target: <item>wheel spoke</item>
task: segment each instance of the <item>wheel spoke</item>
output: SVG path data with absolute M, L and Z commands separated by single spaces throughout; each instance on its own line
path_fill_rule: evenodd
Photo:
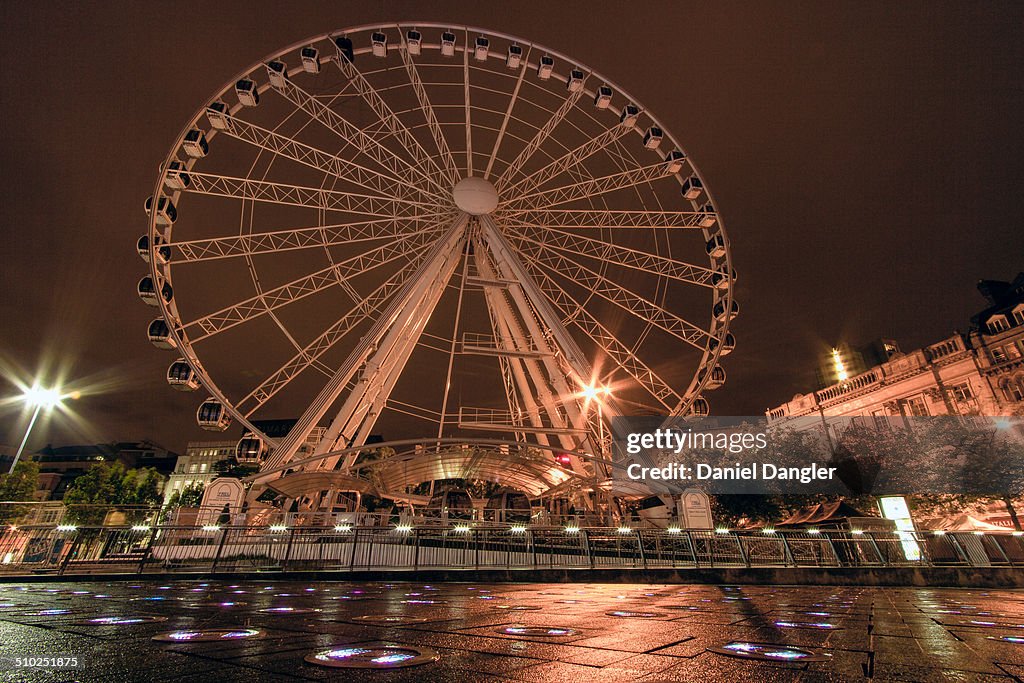
M 506 182 L 497 184 L 498 191 L 505 196 L 518 196 L 531 192 L 545 182 L 574 167 L 586 159 L 600 151 L 628 133 L 634 129 L 623 125 L 616 125 L 551 162 L 536 172 L 527 176 L 513 185 L 509 185 L 509 179 L 503 176 Z
M 423 170 L 431 168 L 440 173 L 442 169 L 438 166 L 433 156 L 428 153 L 412 133 L 393 112 L 377 91 L 350 60 L 336 56 L 331 60 L 352 83 L 359 94 L 387 128 L 398 140 L 402 146 L 412 157 L 416 168 Z M 430 181 L 441 190 L 445 189 L 432 177 L 427 176 Z
M 225 127 L 222 132 L 231 137 L 321 171 L 332 177 L 349 182 L 377 195 L 382 199 L 408 200 L 439 199 L 440 194 L 426 193 L 414 186 L 400 182 L 392 177 L 364 167 L 348 159 L 333 155 L 301 142 L 234 117 L 225 115 L 224 120 Z
M 494 145 L 484 175 L 484 179 L 489 179 L 509 122 L 515 106 L 518 101 L 520 92 L 529 64 L 529 58 L 532 48 L 527 48 L 527 52 L 523 56 L 521 65 L 514 89 L 511 95 Z
M 328 288 L 359 274 L 399 259 L 407 258 L 428 244 L 437 236 L 439 229 L 419 234 L 400 237 L 389 243 L 327 267 L 316 272 L 192 321 L 181 326 L 183 332 L 194 345 L 202 340 Z
M 650 323 L 700 350 L 705 350 L 711 336 L 706 330 L 678 316 L 659 305 L 627 289 L 624 285 L 612 281 L 594 270 L 579 264 L 540 243 L 518 239 L 514 235 L 509 237 L 526 259 L 532 259 L 612 303 L 643 321 Z
M 436 209 L 435 205 L 406 200 L 388 199 L 352 193 L 243 178 L 239 178 L 192 171 L 190 175 L 191 183 L 187 192 L 248 200 L 358 214 L 383 218 L 407 216 L 410 212 Z
M 498 212 L 498 218 L 513 218 L 521 222 L 556 229 L 620 229 L 643 228 L 701 229 L 700 221 L 708 215 L 702 212 L 684 211 L 672 211 L 568 209 L 519 209 Z
M 335 112 L 316 98 L 307 93 L 289 80 L 283 87 L 275 88 L 283 97 L 337 135 L 341 139 L 372 159 L 402 182 L 422 188 L 422 183 L 427 182 L 437 191 L 445 190 L 429 174 L 395 153 Z
M 674 174 L 664 161 L 654 164 L 551 189 L 516 196 L 506 202 L 505 207 L 509 209 L 532 207 L 542 210 L 549 207 L 632 187 L 640 184 L 649 183 Z
M 251 415 L 302 372 L 319 362 L 320 358 L 357 326 L 361 323 L 379 313 L 390 298 L 406 283 L 425 257 L 422 253 L 419 258 L 410 262 L 408 266 L 395 273 L 366 297 L 358 301 L 355 306 L 297 353 L 287 362 L 264 380 L 239 402 L 239 408 L 247 415 Z
M 318 226 L 179 242 L 169 244 L 175 250 L 172 259 L 174 265 L 185 263 L 208 261 L 225 258 L 364 242 L 429 232 L 431 228 L 411 229 L 417 226 L 436 224 L 451 215 L 437 213 Z
M 529 143 L 522 149 L 517 157 L 503 172 L 495 184 L 499 192 L 508 187 L 515 175 L 522 175 L 522 169 L 526 163 L 533 155 L 548 139 L 559 125 L 576 105 L 579 100 L 585 92 L 585 87 L 580 87 L 577 91 L 569 93 L 566 98 L 559 107 L 536 133 Z M 587 73 L 584 78 L 584 86 L 586 80 L 591 74 Z
M 428 125 L 429 130 L 432 136 L 445 168 L 447 179 L 453 187 L 460 179 L 458 168 L 438 120 L 412 56 L 408 51 L 404 34 L 403 33 L 400 54 L 413 89 Z
M 527 224 L 513 221 L 518 226 L 516 234 L 509 238 L 513 240 L 524 240 L 534 244 L 555 249 L 572 259 L 577 254 L 681 282 L 708 287 L 714 287 L 712 280 L 714 270 L 650 252 L 630 248 L 568 232 L 543 227 L 534 227 Z

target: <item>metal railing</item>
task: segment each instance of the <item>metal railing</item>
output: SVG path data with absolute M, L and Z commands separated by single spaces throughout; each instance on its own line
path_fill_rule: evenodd
M 4 527 L 0 530 L 0 574 L 151 573 L 200 572 L 403 570 L 432 569 L 598 569 L 748 567 L 905 567 L 909 566 L 1024 567 L 1024 536 L 1018 533 L 833 531 L 699 531 L 675 529 L 476 524 L 461 522 L 423 526 L 401 523 L 388 526 L 228 526 L 160 526 L 76 527 L 71 525 Z

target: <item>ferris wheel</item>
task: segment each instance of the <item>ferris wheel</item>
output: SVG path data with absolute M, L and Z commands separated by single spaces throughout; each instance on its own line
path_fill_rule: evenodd
M 175 351 L 166 379 L 175 390 L 205 390 L 196 414 L 200 427 L 216 431 L 241 422 L 277 467 L 294 460 L 314 430 L 320 429 L 317 468 L 335 469 L 346 460 L 329 454 L 372 438 L 503 436 L 576 452 L 597 452 L 610 418 L 629 414 L 704 415 L 710 409 L 703 395 L 726 381 L 720 361 L 736 344 L 728 326 L 737 313 L 728 238 L 710 191 L 689 156 L 663 123 L 618 85 L 572 58 L 524 39 L 475 28 L 422 23 L 365 26 L 326 34 L 292 45 L 243 70 L 200 107 L 171 145 L 146 208 L 149 229 L 137 245 L 150 270 L 137 285 L 140 297 L 158 310 L 147 331 L 154 346 Z M 268 417 L 299 418 L 286 437 L 270 435 L 259 425 Z M 587 469 L 573 457 L 566 468 Z

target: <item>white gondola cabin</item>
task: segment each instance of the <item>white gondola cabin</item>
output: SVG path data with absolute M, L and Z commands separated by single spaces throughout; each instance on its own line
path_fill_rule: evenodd
M 228 106 L 224 101 L 216 101 L 208 105 L 206 112 L 207 118 L 212 128 L 220 130 L 226 129 L 229 124 L 228 117 L 230 114 Z
M 441 40 L 441 52 L 443 56 L 450 57 L 454 56 L 455 52 L 456 36 L 453 32 L 446 31 L 442 33 Z
M 727 333 L 723 343 L 722 342 L 721 356 L 729 355 L 735 348 L 735 336 L 731 333 Z M 712 338 L 709 343 L 709 347 L 713 352 L 719 345 L 719 340 L 716 338 Z
M 628 104 L 624 106 L 620 115 L 620 125 L 628 128 L 632 128 L 636 125 L 639 115 L 639 108 L 633 104 Z
M 194 158 L 199 158 L 204 157 L 208 154 L 209 146 L 203 131 L 193 128 L 186 133 L 183 140 L 183 150 L 190 156 Z
M 165 174 L 164 181 L 165 186 L 172 190 L 186 190 L 191 184 L 191 179 L 189 175 L 185 170 L 185 166 L 182 162 L 175 160 L 170 163 Z
M 163 196 L 158 199 L 156 210 L 156 221 L 157 225 L 167 226 L 171 225 L 176 221 L 177 215 L 176 208 L 173 203 L 168 197 Z M 151 215 L 153 202 L 153 197 L 151 196 L 145 201 L 145 209 L 147 216 Z
M 183 358 L 179 358 L 169 366 L 166 374 L 166 378 L 169 385 L 175 390 L 185 392 L 190 392 L 199 388 L 200 383 L 196 374 L 189 363 Z
M 247 432 L 239 441 L 236 446 L 235 456 L 238 463 L 256 463 L 260 462 L 265 454 L 265 445 L 262 439 L 259 437 Z
M 540 79 L 545 80 L 549 79 L 552 75 L 554 63 L 554 59 L 548 55 L 545 55 L 540 58 L 537 71 L 537 75 Z
M 319 57 L 319 52 L 316 47 L 308 46 L 301 49 L 300 53 L 300 57 L 304 71 L 314 74 L 319 73 L 321 67 Z
M 738 304 L 734 300 L 728 313 L 724 301 L 719 301 L 713 308 L 713 314 L 716 319 L 721 322 L 726 320 L 727 318 L 730 320 L 734 318 L 738 315 Z
M 645 148 L 655 150 L 659 147 L 663 138 L 663 130 L 656 126 L 651 126 L 646 132 L 643 139 L 643 144 Z
M 706 245 L 706 251 L 708 255 L 714 258 L 720 258 L 724 256 L 726 252 L 724 239 L 721 233 L 717 233 L 709 239 Z
M 698 198 L 701 194 L 703 190 L 703 185 L 701 179 L 695 175 L 692 175 L 683 182 L 681 191 L 684 199 L 693 201 Z
M 161 295 L 165 302 L 170 302 L 173 297 L 173 291 L 171 285 L 164 281 L 159 296 L 151 276 L 145 276 L 137 283 L 137 291 L 142 301 L 148 305 L 153 306 L 157 306 L 159 302 L 159 298 Z
M 236 82 L 235 89 L 236 95 L 240 103 L 245 106 L 249 106 L 253 107 L 259 105 L 259 94 L 255 82 L 249 79 L 241 79 Z
M 283 88 L 288 80 L 287 65 L 281 60 L 272 60 L 266 64 L 268 79 L 272 86 L 279 88 Z
M 154 346 L 161 349 L 171 349 L 175 348 L 176 344 L 170 333 L 170 329 L 166 322 L 163 318 L 156 318 L 150 323 L 147 331 L 149 339 Z
M 701 209 L 703 215 L 699 222 L 699 225 L 704 228 L 709 228 L 714 226 L 717 221 L 717 217 L 715 207 L 711 202 L 705 204 Z
M 422 34 L 416 30 L 409 30 L 406 35 L 406 44 L 407 50 L 410 55 L 420 55 L 422 50 Z
M 372 54 L 376 57 L 386 57 L 387 53 L 387 35 L 380 31 L 371 33 L 371 44 Z
M 606 85 L 601 85 L 598 89 L 595 95 L 594 104 L 599 109 L 606 109 L 610 106 L 613 95 L 613 91 L 612 88 Z
M 709 415 L 710 411 L 710 407 L 708 401 L 700 395 L 693 400 L 689 409 L 689 415 L 697 417 L 705 417 Z
M 473 55 L 475 60 L 483 62 L 487 60 L 489 51 L 489 40 L 483 36 L 478 36 L 475 42 Z
M 225 431 L 231 424 L 232 420 L 230 415 L 222 403 L 211 396 L 201 404 L 197 411 L 197 421 L 199 426 L 204 429 L 210 431 Z
M 339 59 L 354 63 L 354 53 L 352 40 L 344 36 L 337 36 L 333 38 Z
M 704 390 L 714 390 L 723 386 L 726 380 L 726 373 L 722 367 L 716 365 L 709 374 L 706 369 L 702 369 L 697 380 L 702 381 L 706 380 L 704 386 Z
M 580 92 L 583 88 L 584 82 L 584 71 L 575 68 L 570 70 L 569 76 L 567 80 L 567 90 L 572 93 Z
M 666 168 L 666 172 L 673 174 L 678 173 L 681 169 L 686 156 L 680 150 L 674 150 L 665 156 Z
M 157 258 L 159 263 L 165 263 L 170 260 L 171 253 L 170 246 L 162 245 L 163 239 L 157 235 L 156 242 L 157 247 L 156 252 Z M 149 250 L 149 235 L 142 235 L 137 242 L 137 250 L 141 258 L 148 264 L 150 259 Z
M 506 57 L 506 66 L 510 69 L 516 69 L 520 67 L 522 61 L 523 53 L 522 47 L 516 44 L 513 44 L 509 46 Z

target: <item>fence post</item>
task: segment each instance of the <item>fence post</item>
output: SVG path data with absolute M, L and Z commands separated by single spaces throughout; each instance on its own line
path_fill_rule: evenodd
M 421 530 L 418 528 L 414 528 L 414 570 L 418 570 L 419 565 L 420 543 L 420 534 Z
M 223 551 L 224 546 L 225 546 L 230 527 L 225 527 L 222 531 L 221 536 L 216 553 L 211 565 L 211 572 L 215 572 Z
M 354 570 L 354 567 L 356 559 L 356 554 L 358 545 L 359 531 L 359 527 L 355 526 L 352 540 L 350 562 L 350 572 Z
M 785 532 L 779 534 L 783 544 L 784 554 L 784 561 L 790 566 L 797 566 L 786 536 Z
M 746 567 L 750 568 L 751 566 L 750 559 L 743 546 L 741 538 L 738 532 L 735 536 L 740 556 L 742 560 Z
M 282 562 L 282 570 L 286 571 L 289 562 L 294 540 L 296 530 L 294 526 L 290 530 L 288 541 L 286 547 L 285 555 Z
M 152 529 L 148 533 L 148 541 L 139 564 L 137 572 L 139 574 L 143 574 L 146 562 L 152 551 L 152 545 L 156 536 L 156 531 Z
M 883 554 L 874 537 L 873 532 L 865 532 L 865 535 L 867 535 L 879 559 L 880 564 L 884 566 L 888 566 L 889 564 L 888 560 Z
M 643 543 L 643 531 L 640 529 L 636 529 L 636 535 L 638 544 L 638 548 L 641 560 L 642 567 L 645 569 L 647 568 L 647 561 Z
M 470 532 L 472 535 L 474 543 L 474 553 L 475 569 L 479 571 L 479 537 L 477 528 L 471 528 Z
M 590 569 L 595 569 L 595 558 L 592 546 L 589 539 L 589 531 L 586 529 L 579 530 L 583 541 L 584 548 L 588 556 Z
M 533 567 L 535 570 L 537 567 L 537 551 L 533 528 L 527 530 L 530 546 L 532 551 Z
M 58 571 L 58 575 L 63 575 L 67 566 L 75 552 L 77 552 L 80 536 L 80 531 L 76 530 L 75 532 L 75 536 L 68 551 L 65 556 Z

